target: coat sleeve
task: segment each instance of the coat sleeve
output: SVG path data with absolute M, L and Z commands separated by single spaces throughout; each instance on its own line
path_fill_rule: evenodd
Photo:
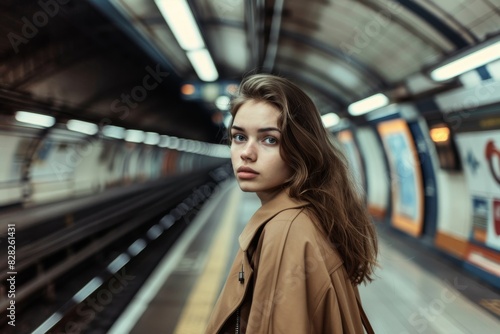
M 332 284 L 324 293 L 313 316 L 313 330 L 309 333 L 364 333 L 356 300 L 356 288 L 351 285 L 344 270 L 337 270 L 331 274 Z
M 279 224 L 279 221 L 267 225 L 263 233 L 259 264 L 254 273 L 254 288 L 252 302 L 248 320 L 246 333 L 250 334 L 261 333 L 285 333 L 289 334 L 320 333 L 343 333 L 342 306 L 339 302 L 338 295 L 332 282 L 329 271 L 325 266 L 323 259 L 324 254 L 315 240 L 313 234 L 302 228 L 296 228 L 296 222 L 285 224 Z

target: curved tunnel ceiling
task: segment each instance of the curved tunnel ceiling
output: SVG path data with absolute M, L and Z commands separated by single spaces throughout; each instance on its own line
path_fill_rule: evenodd
M 1 113 L 12 113 L 18 110 L 38 111 L 54 115 L 61 121 L 73 118 L 104 124 L 110 124 L 210 142 L 220 141 L 220 125 L 212 122 L 212 113 L 204 106 L 197 103 L 183 101 L 179 95 L 179 77 L 168 65 L 154 58 L 91 4 L 87 1 L 43 0 L 37 2 L 25 1 L 3 1 L 0 5 L 0 35 L 4 37 L 0 43 L 0 101 Z
M 371 94 L 404 86 L 408 78 L 423 73 L 425 69 L 464 48 L 477 44 L 500 32 L 500 0 L 453 1 L 449 0 L 376 0 L 315 0 L 309 1 L 287 0 L 188 0 L 219 73 L 219 80 L 239 81 L 246 73 L 265 70 L 291 77 L 312 96 L 322 113 L 333 112 L 345 117 L 347 105 Z M 64 0 L 18 1 L 9 0 L 0 5 L 0 33 L 5 36 L 0 43 L 0 93 L 4 110 L 8 112 L 24 106 L 52 111 L 62 118 L 78 117 L 95 121 L 106 119 L 119 125 L 212 142 L 221 140 L 221 114 L 212 103 L 186 102 L 179 94 L 181 83 L 198 80 L 184 52 L 175 39 L 153 0 L 99 0 L 77 1 Z M 26 22 L 44 18 L 34 16 L 45 11 L 48 20 L 31 35 Z M 56 13 L 51 16 L 49 2 Z

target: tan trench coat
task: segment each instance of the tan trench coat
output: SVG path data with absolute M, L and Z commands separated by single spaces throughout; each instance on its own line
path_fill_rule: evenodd
M 363 333 L 363 326 L 357 300 L 358 289 L 350 283 L 342 260 L 321 231 L 320 227 L 307 215 L 307 203 L 293 201 L 286 192 L 282 192 L 259 209 L 252 217 L 239 238 L 240 247 L 226 282 L 213 311 L 205 334 L 226 333 L 235 333 L 236 313 L 239 308 L 241 333 L 305 334 L 310 333 Z

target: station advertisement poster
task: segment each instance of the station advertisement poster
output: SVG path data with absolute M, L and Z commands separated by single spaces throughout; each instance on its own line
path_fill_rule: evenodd
M 349 130 L 343 130 L 337 134 L 339 141 L 343 144 L 344 152 L 349 162 L 349 167 L 352 172 L 353 177 L 355 182 L 360 189 L 364 188 L 365 181 L 364 176 L 364 172 L 359 151 L 353 137 L 353 133 Z
M 472 229 L 470 234 L 471 248 L 468 253 L 467 260 L 500 277 L 500 150 L 500 130 L 488 131 L 460 133 L 456 136 L 458 146 L 463 164 L 472 206 Z M 485 247 L 475 247 L 479 245 Z
M 391 219 L 394 226 L 399 229 L 413 236 L 418 236 L 422 233 L 423 227 L 423 191 L 421 171 L 417 151 L 414 142 L 407 124 L 404 120 L 398 119 L 380 123 L 377 127 L 383 142 L 389 164 L 391 175 L 391 186 L 393 210 Z

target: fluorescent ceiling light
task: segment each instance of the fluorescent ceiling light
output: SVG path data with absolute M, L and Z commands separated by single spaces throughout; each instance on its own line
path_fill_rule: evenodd
M 173 149 L 180 151 L 194 153 L 203 155 L 210 156 L 225 158 L 229 158 L 230 156 L 229 149 L 227 145 L 210 144 L 203 142 L 191 140 L 189 139 L 179 138 L 172 136 L 163 135 L 159 136 L 159 140 L 160 138 L 159 146 L 164 148 Z
M 141 143 L 144 141 L 145 135 L 143 131 L 137 130 L 126 130 L 125 139 L 126 141 L 136 143 Z
M 204 81 L 214 81 L 218 79 L 218 74 L 212 59 L 206 47 L 195 19 L 189 6 L 186 0 L 154 0 L 164 18 L 182 49 L 185 50 L 190 61 L 199 78 Z
M 198 141 L 195 141 L 194 144 L 194 153 L 199 153 L 197 154 L 201 153 L 202 149 L 202 143 Z
M 338 115 L 334 113 L 329 113 L 321 116 L 323 124 L 325 128 L 329 128 L 338 124 L 340 119 Z
M 82 133 L 89 135 L 93 135 L 97 133 L 98 131 L 98 127 L 96 124 L 77 120 L 69 120 L 66 125 L 69 130 Z
M 362 115 L 369 112 L 382 107 L 388 105 L 389 101 L 386 95 L 381 93 L 373 95 L 362 100 L 355 102 L 348 106 L 348 111 L 351 115 L 355 116 Z
M 194 152 L 195 145 L 193 140 L 188 139 L 187 138 L 185 142 L 186 144 L 186 149 L 184 149 L 188 152 Z
M 183 138 L 179 138 L 177 150 L 182 151 L 186 151 L 186 140 Z
M 174 149 L 178 149 L 179 145 L 179 138 L 172 136 L 169 139 L 169 144 L 168 148 Z
M 104 136 L 112 138 L 121 139 L 123 139 L 125 135 L 125 129 L 121 127 L 110 125 L 106 125 L 108 126 L 104 126 L 103 131 Z
M 55 118 L 50 116 L 30 112 L 22 111 L 18 111 L 17 113 L 16 111 L 15 119 L 20 122 L 26 123 L 38 126 L 46 127 L 50 127 L 54 125 L 55 123 Z
M 216 98 L 215 103 L 218 109 L 223 110 L 229 110 L 230 106 L 230 99 L 228 96 L 222 95 Z
M 154 0 L 181 47 L 185 50 L 194 50 L 206 47 L 205 46 L 198 27 L 186 0 Z
M 494 43 L 472 52 L 435 69 L 430 74 L 431 78 L 437 81 L 444 81 L 489 63 L 500 58 L 500 41 L 493 42 Z
M 205 48 L 200 50 L 192 51 L 187 52 L 187 56 L 191 63 L 198 76 L 201 80 L 209 82 L 214 81 L 218 79 L 218 74 L 217 70 L 209 53 Z
M 158 145 L 161 147 L 169 147 L 170 137 L 166 135 L 161 135 L 160 137 L 160 141 Z
M 152 145 L 157 145 L 160 141 L 160 135 L 157 133 L 151 132 L 147 132 L 146 134 L 146 138 L 144 142 L 145 144 Z
M 201 143 L 200 154 L 204 154 L 205 155 L 207 153 L 208 149 L 208 144 L 204 142 Z

